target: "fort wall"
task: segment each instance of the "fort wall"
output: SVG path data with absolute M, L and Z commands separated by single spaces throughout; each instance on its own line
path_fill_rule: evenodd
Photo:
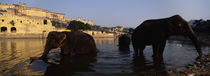
M 37 17 L 42 18 L 46 18 L 52 20 L 54 20 L 65 23 L 70 21 L 75 20 L 90 24 L 90 25 L 94 25 L 93 21 L 88 20 L 84 20 L 80 18 L 74 19 L 67 19 L 65 16 L 65 14 L 53 12 L 40 8 L 36 7 L 27 7 L 26 4 L 23 4 L 19 3 L 18 5 L 14 4 L 12 5 L 0 3 L 0 13 L 13 14 L 13 15 L 26 16 Z
M 55 28 L 56 27 L 52 26 L 52 24 L 50 20 L 48 19 L 43 19 L 30 17 L 24 16 L 19 16 L 8 14 L 0 14 L 0 32 L 3 33 L 20 33 L 24 34 L 29 33 L 39 34 L 40 33 L 53 31 Z
M 13 5 L 5 4 L 0 3 L 0 39 L 3 38 L 46 38 L 49 32 L 52 31 L 71 31 L 63 28 L 56 28 L 53 26 L 52 25 L 51 21 L 53 21 L 53 20 L 61 22 L 66 23 L 73 20 L 80 21 L 86 24 L 94 25 L 93 21 L 87 20 L 83 20 L 82 18 L 72 19 L 67 19 L 65 16 L 65 14 L 52 12 L 50 11 L 35 7 L 27 7 L 26 4 L 23 4 L 19 3 L 18 5 L 14 4 Z M 107 33 L 99 31 L 83 31 L 93 36 L 94 37 L 103 38 L 114 37 L 114 34 L 111 33 Z

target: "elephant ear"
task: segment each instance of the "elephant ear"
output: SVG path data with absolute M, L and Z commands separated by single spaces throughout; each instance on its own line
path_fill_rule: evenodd
M 56 40 L 56 41 L 58 45 L 58 47 L 60 47 L 65 39 L 66 39 L 66 34 L 62 32 L 58 34 L 55 40 Z

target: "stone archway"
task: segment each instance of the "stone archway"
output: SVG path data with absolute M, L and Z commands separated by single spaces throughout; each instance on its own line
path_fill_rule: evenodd
M 11 30 L 12 33 L 16 33 L 16 28 L 14 27 L 12 27 Z
M 43 22 L 44 26 L 45 25 L 47 24 L 47 20 L 44 19 Z
M 7 27 L 3 27 L 5 26 L 1 27 L 1 32 L 7 32 Z

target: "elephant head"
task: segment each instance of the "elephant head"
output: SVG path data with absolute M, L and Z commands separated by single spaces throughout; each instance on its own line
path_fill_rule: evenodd
M 40 59 L 46 62 L 47 62 L 47 58 L 46 60 L 47 55 L 51 49 L 54 49 L 62 46 L 64 41 L 65 40 L 67 36 L 66 36 L 65 32 L 57 32 L 53 31 L 49 33 L 47 39 L 44 49 L 44 51 L 41 57 L 30 57 L 30 61 L 31 59 L 30 63 L 31 63 L 35 60 L 40 60 Z
M 51 49 L 53 49 L 61 47 L 63 44 L 63 43 L 67 36 L 66 36 L 65 32 L 59 32 L 53 31 L 49 33 L 47 39 L 46 44 L 44 50 L 44 52 L 41 58 L 46 58 L 47 55 Z
M 173 16 L 168 19 L 170 21 L 167 21 L 171 23 L 170 24 L 169 28 L 170 33 L 174 35 L 183 35 L 189 37 L 195 46 L 196 49 L 199 55 L 200 58 L 202 55 L 201 47 L 199 43 L 198 39 L 195 34 L 192 28 L 187 22 L 188 21 L 185 21 L 182 17 L 178 15 L 175 15 Z M 172 27 L 174 28 L 170 28 L 170 27 Z
M 33 60 L 39 60 L 41 59 L 45 61 L 47 56 L 47 55 L 51 49 L 60 48 L 61 48 L 61 54 L 65 56 L 67 56 L 72 53 L 74 53 L 80 55 L 91 55 L 96 56 L 96 55 L 98 51 L 96 47 L 95 42 L 92 36 L 86 33 L 78 31 L 66 32 L 58 32 L 52 31 L 54 32 L 50 32 L 48 35 L 46 43 L 44 50 L 44 51 L 41 57 L 31 57 L 31 62 L 32 64 Z
M 62 46 L 65 39 L 66 39 L 66 35 L 65 32 L 59 32 L 53 31 L 48 34 L 46 43 L 44 49 L 43 55 L 40 57 L 43 58 L 41 59 L 46 58 L 47 55 L 51 49 L 53 49 L 58 48 Z

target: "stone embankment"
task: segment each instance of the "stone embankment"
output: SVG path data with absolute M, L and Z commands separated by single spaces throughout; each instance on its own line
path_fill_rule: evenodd
M 186 65 L 187 69 L 183 71 L 182 71 L 180 75 L 183 76 L 210 76 L 210 54 L 206 55 L 205 57 L 198 61 L 194 62 L 194 64 L 191 64 L 187 66 Z
M 210 76 L 210 53 L 206 55 L 200 60 L 193 63 L 195 64 L 191 64 L 187 66 L 186 65 L 187 69 L 181 73 L 182 75 L 187 76 Z M 209 46 L 210 44 L 210 37 L 207 35 L 201 35 L 198 37 L 201 44 L 205 46 Z
M 0 39 L 35 39 L 38 38 L 36 39 L 46 38 L 47 36 L 47 34 L 8 34 L 4 33 L 6 34 L 0 34 Z
M 187 69 L 182 71 L 178 74 L 175 74 L 175 76 L 210 76 L 210 53 L 206 55 L 201 59 L 197 61 L 192 64 L 190 64 L 187 66 L 186 67 Z M 200 35 L 199 34 L 198 38 L 200 42 L 203 46 L 209 46 L 210 44 L 210 36 L 209 36 L 205 34 L 203 35 L 204 34 Z M 190 40 L 183 37 L 173 37 L 170 39 L 174 40 L 172 39 L 179 40 Z M 173 74 L 171 75 L 173 76 Z
M 47 33 L 45 34 L 16 34 L 18 33 L 14 34 L 10 34 L 4 33 L 5 34 L 0 34 L 0 39 L 37 39 L 46 38 L 48 34 Z M 102 34 L 100 35 L 91 35 L 95 38 L 113 38 L 116 36 L 112 34 Z

